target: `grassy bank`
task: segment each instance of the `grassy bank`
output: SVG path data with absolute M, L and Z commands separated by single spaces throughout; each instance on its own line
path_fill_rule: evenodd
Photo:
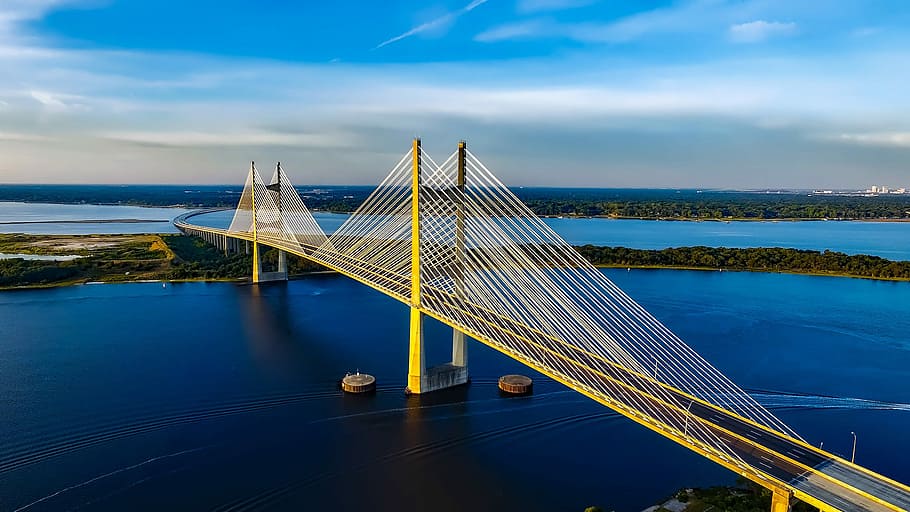
M 56 256 L 76 255 L 81 257 L 68 261 L 49 261 L 18 259 L 0 260 L 0 289 L 59 286 L 89 282 L 123 282 L 149 280 L 187 281 L 194 280 L 240 280 L 248 278 L 252 262 L 251 256 L 243 254 L 227 255 L 201 239 L 179 235 L 42 235 L 0 234 L 0 252 L 5 253 Z M 292 274 L 320 270 L 317 266 L 290 256 L 288 271 Z M 264 266 L 277 266 L 277 250 L 268 250 L 263 253 Z
M 192 280 L 248 280 L 252 263 L 251 256 L 243 254 L 227 255 L 199 238 L 176 235 L 42 235 L 0 234 L 0 252 L 43 255 L 76 255 L 81 257 L 70 261 L 45 261 L 16 259 L 0 260 L 0 289 L 10 288 L 59 286 L 93 281 L 118 282 L 149 280 L 187 281 Z M 910 280 L 910 261 L 897 262 L 874 256 L 775 248 L 735 249 L 731 248 L 687 247 L 658 250 L 645 250 L 587 245 L 576 248 L 592 264 L 602 267 L 777 272 L 893 280 Z M 290 274 L 302 274 L 325 269 L 319 266 L 290 255 L 288 262 Z M 264 268 L 277 268 L 278 250 L 263 251 Z

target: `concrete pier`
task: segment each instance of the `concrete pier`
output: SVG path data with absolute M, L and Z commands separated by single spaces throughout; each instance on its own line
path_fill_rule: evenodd
M 342 390 L 348 393 L 359 394 L 375 391 L 376 379 L 371 375 L 358 372 L 354 374 L 349 374 L 344 377 L 341 384 Z
M 287 262 L 287 255 L 285 251 L 279 249 L 278 268 L 276 271 L 263 272 L 261 259 L 257 258 L 253 263 L 254 267 L 254 274 L 259 277 L 253 282 L 263 282 L 286 281 L 288 280 Z
M 500 377 L 498 382 L 498 386 L 501 391 L 508 394 L 521 395 L 528 394 L 532 391 L 533 381 L 529 377 L 521 375 L 511 374 Z

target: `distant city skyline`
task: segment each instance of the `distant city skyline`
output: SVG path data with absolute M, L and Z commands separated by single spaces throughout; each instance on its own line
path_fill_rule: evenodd
M 461 138 L 510 186 L 845 189 L 910 188 L 910 5 L 900 1 L 695 0 L 624 2 L 585 0 L 452 0 L 354 4 L 235 1 L 228 8 L 218 1 L 6 0 L 0 4 L 0 183 L 237 183 L 252 159 L 270 166 L 280 159 L 299 184 L 376 184 L 418 134 L 432 155 L 444 158 Z

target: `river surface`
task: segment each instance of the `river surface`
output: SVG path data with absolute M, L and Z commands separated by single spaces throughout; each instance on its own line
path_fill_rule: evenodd
M 815 250 L 830 250 L 852 254 L 870 254 L 894 260 L 910 260 L 910 223 L 898 222 L 820 221 L 783 222 L 745 221 L 738 222 L 695 221 L 665 221 L 594 218 L 545 218 L 544 222 L 571 244 L 578 245 L 620 246 L 641 249 L 660 249 L 671 247 L 704 245 L 742 248 L 759 247 L 782 247 Z M 224 211 L 192 217 L 191 222 L 211 227 L 228 228 L 234 212 Z M 315 212 L 314 217 L 325 233 L 332 233 L 347 219 L 347 215 L 322 212 Z
M 620 512 L 640 510 L 682 487 L 733 484 L 735 475 L 480 344 L 470 342 L 471 385 L 423 397 L 406 397 L 408 310 L 401 304 L 342 276 L 328 275 L 257 287 L 222 283 L 92 285 L 0 293 L 0 510 L 212 510 L 291 510 L 580 511 L 593 504 Z M 910 283 L 777 274 L 612 269 L 603 271 L 739 385 L 747 388 L 808 441 L 849 457 L 853 430 L 858 434 L 856 461 L 901 481 L 910 482 L 910 314 Z M 380 389 L 373 396 L 341 396 L 336 383 L 346 372 L 359 370 L 376 375 Z M 500 375 L 516 372 L 535 377 L 535 394 L 525 398 L 501 398 L 494 383 Z M 441 362 L 450 355 L 450 330 L 428 321 L 428 362 Z
M 40 255 L 16 253 L 0 253 L 0 260 L 9 259 L 19 259 L 41 261 L 70 261 L 83 257 L 79 255 Z
M 782 247 L 817 250 L 830 250 L 854 254 L 871 254 L 895 260 L 910 260 L 910 223 L 830 221 L 804 222 L 727 222 L 655 221 L 637 220 L 546 218 L 545 222 L 569 242 L 576 245 L 593 244 L 649 249 L 697 245 L 735 247 Z M 177 233 L 169 221 L 186 211 L 178 208 L 146 208 L 138 207 L 0 202 L 0 233 L 18 232 L 48 234 L 157 233 Z M 191 222 L 213 227 L 228 228 L 234 213 L 228 210 L 194 217 Z M 315 211 L 314 217 L 324 231 L 330 233 L 337 229 L 349 216 Z M 168 221 L 151 223 L 70 223 L 4 224 L 10 222 L 35 221 L 82 221 L 86 220 L 132 219 Z
M 6 202 L 0 201 L 0 233 L 65 234 L 69 235 L 86 234 L 168 233 L 178 232 L 170 222 L 177 216 L 189 210 L 177 208 L 152 208 L 128 206 L 82 204 L 59 204 Z

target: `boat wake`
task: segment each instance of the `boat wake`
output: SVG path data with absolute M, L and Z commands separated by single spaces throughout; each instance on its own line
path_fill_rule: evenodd
M 748 390 L 749 394 L 765 407 L 771 409 L 835 409 L 858 410 L 877 410 L 910 411 L 910 404 L 858 398 L 779 392 L 763 390 Z

